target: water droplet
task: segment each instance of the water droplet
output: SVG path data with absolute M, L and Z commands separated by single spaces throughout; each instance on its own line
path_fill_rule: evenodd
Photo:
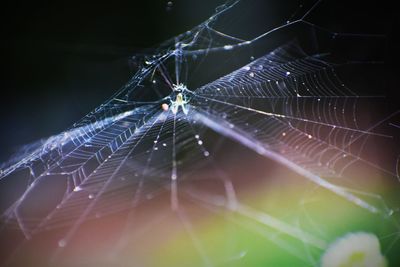
M 75 192 L 81 191 L 83 189 L 79 186 L 77 186 L 72 190 Z
M 61 247 L 65 247 L 66 245 L 67 244 L 65 239 L 62 239 L 58 241 L 58 246 Z
M 166 10 L 169 11 L 171 10 L 173 6 L 173 2 L 172 1 L 168 1 L 167 4 Z
M 232 45 L 226 45 L 223 47 L 225 50 L 229 50 L 233 49 L 233 46 Z

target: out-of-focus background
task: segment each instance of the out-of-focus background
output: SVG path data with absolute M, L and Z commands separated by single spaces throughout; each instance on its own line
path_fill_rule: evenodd
M 106 3 L 83 3 L 61 2 L 43 3 L 16 1 L 6 4 L 1 10 L 3 76 L 0 115 L 1 134 L 0 143 L 0 162 L 6 161 L 21 146 L 61 132 L 95 108 L 127 82 L 137 68 L 133 55 L 151 52 L 161 42 L 194 27 L 209 17 L 223 1 L 207 0 L 190 1 L 182 0 L 169 1 L 114 1 Z M 180 199 L 186 217 L 178 219 L 171 211 L 169 191 L 155 197 L 151 195 L 135 212 L 135 221 L 120 249 L 109 245 L 118 244 L 127 214 L 123 212 L 83 223 L 72 243 L 66 247 L 58 266 L 289 266 L 317 266 L 321 251 L 255 222 L 222 210 L 210 210 L 189 199 Z M 398 235 L 393 219 L 384 220 L 381 215 L 372 214 L 313 184 L 296 174 L 224 138 L 223 150 L 215 155 L 215 163 L 228 174 L 242 203 L 257 210 L 268 212 L 283 221 L 330 241 L 349 232 L 364 231 L 376 234 L 389 258 L 390 266 L 396 267 L 400 262 L 396 254 L 399 244 L 393 241 Z M 385 35 L 363 46 L 350 47 L 344 43 L 334 48 L 337 53 L 344 55 L 357 52 L 356 59 L 362 61 L 377 61 L 377 64 L 342 73 L 348 86 L 358 94 L 387 96 L 379 102 L 392 111 L 399 104 L 395 97 L 398 85 L 398 46 L 395 42 L 396 14 L 389 2 L 361 1 L 322 1 L 318 8 L 310 15 L 310 19 L 318 25 L 334 32 Z M 314 1 L 270 1 L 242 0 L 249 2 L 250 10 L 242 10 L 232 17 L 229 28 L 252 35 L 280 25 L 297 11 L 300 4 L 310 7 Z M 18 252 L 22 257 L 13 262 L 22 265 L 46 266 L 51 260 L 48 251 L 54 250 L 63 229 L 57 229 L 48 232 Z M 400 206 L 396 181 L 380 173 L 359 169 L 354 184 L 360 184 L 366 192 L 376 192 L 388 199 L 390 204 Z M 208 191 L 224 191 L 222 184 L 202 182 L 198 184 L 194 182 L 190 185 Z M 2 254 L 8 254 L 8 244 L 15 246 L 14 240 L 21 240 L 21 234 L 11 233 L 1 244 Z M 242 15 L 253 16 L 258 20 L 242 20 Z M 198 175 L 206 177 L 207 168 L 199 170 Z M 384 160 L 386 155 L 377 154 L 370 157 Z M 372 111 L 364 106 L 366 117 Z M 374 204 L 381 205 L 380 201 L 371 197 Z

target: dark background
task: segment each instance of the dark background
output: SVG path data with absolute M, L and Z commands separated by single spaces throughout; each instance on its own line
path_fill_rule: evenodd
M 132 1 L 123 2 L 115 1 L 86 3 L 74 3 L 70 1 L 53 1 L 49 3 L 38 3 L 34 1 L 18 1 L 2 4 L 1 13 L 2 40 L 1 59 L 3 67 L 1 84 L 0 109 L 0 162 L 4 161 L 20 146 L 58 133 L 67 128 L 105 100 L 126 82 L 133 73 L 128 60 L 134 54 L 185 31 L 198 24 L 210 16 L 222 1 L 212 0 L 175 0 L 170 8 L 165 0 Z M 340 32 L 370 33 L 386 35 L 383 46 L 378 51 L 385 64 L 379 78 L 377 91 L 387 96 L 392 105 L 397 105 L 396 93 L 399 68 L 396 60 L 399 48 L 395 40 L 397 26 L 395 22 L 396 10 L 388 1 L 347 1 L 325 0 L 315 11 L 310 18 L 328 28 Z M 257 26 L 262 28 L 264 23 L 280 24 L 282 19 L 291 14 L 286 11 L 306 1 L 256 1 L 257 9 L 263 19 Z M 263 12 L 276 10 L 276 17 L 262 16 Z M 252 27 L 255 25 L 241 25 L 241 27 Z M 368 57 L 368 51 L 361 51 Z

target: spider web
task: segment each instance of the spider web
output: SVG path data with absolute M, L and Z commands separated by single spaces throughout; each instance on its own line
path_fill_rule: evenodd
M 116 242 L 111 254 L 115 257 L 131 239 L 125 236 L 134 223 L 139 209 L 147 200 L 168 195 L 170 211 L 178 217 L 205 266 L 218 265 L 209 254 L 194 231 L 187 202 L 198 205 L 209 212 L 221 214 L 223 209 L 233 215 L 225 219 L 252 230 L 265 237 L 287 252 L 314 266 L 319 263 L 313 251 L 325 250 L 329 241 L 322 232 L 305 230 L 302 226 L 273 215 L 241 200 L 238 193 L 237 179 L 229 174 L 218 164 L 223 150 L 220 140 L 233 140 L 237 147 L 241 145 L 267 159 L 287 168 L 320 189 L 327 190 L 347 203 L 390 223 L 392 242 L 387 251 L 397 244 L 398 220 L 394 215 L 397 207 L 390 207 L 380 194 L 361 189 L 351 177 L 351 169 L 361 166 L 378 170 L 396 181 L 398 177 L 396 159 L 386 166 L 363 156 L 374 141 L 392 139 L 393 135 L 378 130 L 398 115 L 398 111 L 375 121 L 365 121 L 363 106 L 380 101 L 380 97 L 356 94 L 340 80 L 336 70 L 343 65 L 332 60 L 329 53 L 309 53 L 300 39 L 286 41 L 270 49 L 259 49 L 276 33 L 299 25 L 332 40 L 342 35 L 321 28 L 309 21 L 308 17 L 321 2 L 311 3 L 306 10 L 303 5 L 284 23 L 250 39 L 243 39 L 218 30 L 232 12 L 246 3 L 232 0 L 217 8 L 216 13 L 199 26 L 164 43 L 153 54 L 139 57 L 140 66 L 131 80 L 112 97 L 66 131 L 42 142 L 18 156 L 3 166 L 0 177 L 3 187 L 16 181 L 26 186 L 9 199 L 3 214 L 4 226 L 18 229 L 25 237 L 24 244 L 44 232 L 56 229 L 63 229 L 52 259 L 56 261 L 73 240 L 85 222 L 121 212 L 128 215 L 121 236 Z M 216 79 L 193 81 L 195 76 L 210 72 L 205 66 L 225 64 L 221 59 L 234 57 L 237 62 Z M 222 261 L 229 262 L 242 258 L 244 254 L 236 257 L 229 255 Z M 198 181 L 211 182 L 212 188 L 197 186 Z M 302 244 L 305 254 L 294 245 L 292 239 Z M 178 102 L 176 112 L 170 107 Z

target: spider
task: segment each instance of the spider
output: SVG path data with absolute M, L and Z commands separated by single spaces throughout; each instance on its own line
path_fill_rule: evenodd
M 189 100 L 185 94 L 185 91 L 189 91 L 188 90 L 185 85 L 181 84 L 177 84 L 179 85 L 174 85 L 173 89 L 173 93 L 169 97 L 170 101 L 170 105 L 166 104 L 167 103 L 162 104 L 162 109 L 166 112 L 170 107 L 173 114 L 177 114 L 180 106 L 182 110 L 185 115 L 187 115 L 189 111 L 188 107 L 186 105 L 189 101 Z

